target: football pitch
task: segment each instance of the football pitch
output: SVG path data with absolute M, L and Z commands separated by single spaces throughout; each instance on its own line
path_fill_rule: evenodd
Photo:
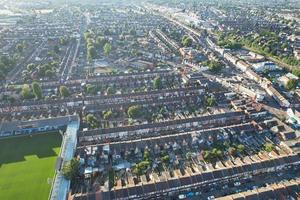
M 0 139 L 0 199 L 7 200 L 47 200 L 51 186 L 51 182 L 48 181 L 48 178 L 53 178 L 55 171 L 55 165 L 57 156 L 58 156 L 61 144 L 61 134 L 53 132 L 51 133 L 39 134 L 31 136 L 23 136 L 4 139 Z

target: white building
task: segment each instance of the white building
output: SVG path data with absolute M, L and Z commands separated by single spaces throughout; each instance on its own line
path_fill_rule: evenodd
M 257 63 L 252 65 L 252 67 L 253 67 L 255 71 L 260 72 L 262 72 L 266 70 L 270 70 L 271 71 L 276 69 L 277 67 L 275 63 L 271 62 L 260 62 L 262 63 Z
M 278 78 L 278 82 L 283 85 L 285 85 L 289 82 L 288 81 L 295 79 L 295 80 L 299 80 L 299 78 L 293 74 L 291 73 L 289 73 L 285 75 Z

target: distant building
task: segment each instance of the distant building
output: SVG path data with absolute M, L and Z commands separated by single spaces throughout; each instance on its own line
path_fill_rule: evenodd
M 151 62 L 150 62 L 143 60 L 138 60 L 136 61 L 131 63 L 131 66 L 135 68 L 151 69 L 155 68 L 154 67 L 154 64 Z
M 252 65 L 252 67 L 253 67 L 255 71 L 260 72 L 262 72 L 266 70 L 273 71 L 271 70 L 276 70 L 277 68 L 276 64 L 272 62 L 260 62 L 262 63 L 257 63 Z
M 289 73 L 285 75 L 280 77 L 278 80 L 279 83 L 283 85 L 285 85 L 289 82 L 288 81 L 295 79 L 293 80 L 298 80 L 299 78 L 293 74 L 291 73 Z
M 294 53 L 294 57 L 298 60 L 300 59 L 300 48 L 295 48 L 293 52 Z
M 257 63 L 265 61 L 265 57 L 259 54 L 253 52 L 249 52 L 247 56 L 243 56 L 243 60 L 244 59 L 249 62 L 252 63 Z
M 179 49 L 181 56 L 190 61 L 201 62 L 207 59 L 206 58 L 206 57 L 198 51 L 192 48 L 181 48 Z
M 49 118 L 45 119 L 41 119 L 29 121 L 19 121 L 5 122 L 1 124 L 0 131 L 0 137 L 4 137 L 9 136 L 24 134 L 31 134 L 39 132 L 47 132 L 66 128 L 67 125 L 70 121 L 78 119 L 77 118 L 76 116 L 62 116 L 64 117 Z

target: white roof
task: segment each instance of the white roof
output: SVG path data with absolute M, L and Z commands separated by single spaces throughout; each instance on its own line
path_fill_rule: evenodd
M 289 74 L 284 75 L 290 79 L 294 79 L 298 80 L 299 78 L 295 75 L 291 73 L 287 73 Z

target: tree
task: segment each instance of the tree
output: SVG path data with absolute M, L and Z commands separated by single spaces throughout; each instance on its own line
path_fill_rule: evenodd
M 149 151 L 147 150 L 144 151 L 144 156 L 143 157 L 145 161 L 150 161 L 150 156 L 151 156 Z
M 288 44 L 286 42 L 282 44 L 281 47 L 282 50 L 286 49 L 288 46 Z
M 275 148 L 274 144 L 270 143 L 271 142 L 266 142 L 264 145 L 264 150 L 268 152 L 274 151 L 272 150 Z
M 154 80 L 153 85 L 155 90 L 156 89 L 161 89 L 162 85 L 161 79 L 160 76 L 157 76 Z
M 96 50 L 94 46 L 89 46 L 87 52 L 88 50 L 87 54 L 88 60 L 90 60 L 95 59 L 97 54 Z
M 166 155 L 161 158 L 162 162 L 166 164 L 166 165 L 169 164 L 170 160 L 170 156 L 168 155 Z
M 92 37 L 92 34 L 88 31 L 87 30 L 84 34 L 84 36 L 85 40 L 86 40 Z
M 24 84 L 22 88 L 21 94 L 24 99 L 29 99 L 33 98 L 33 96 L 30 86 L 28 84 Z
M 0 80 L 4 80 L 6 76 L 6 75 L 10 70 L 13 66 L 14 65 L 16 64 L 16 59 L 8 57 L 9 56 L 1 56 L 0 59 Z
M 32 71 L 35 67 L 36 66 L 32 63 L 27 65 L 27 69 L 28 71 Z
M 110 189 L 114 187 L 115 185 L 115 172 L 113 168 L 110 168 L 108 172 L 109 186 Z
M 209 96 L 206 100 L 207 106 L 211 107 L 215 105 L 216 104 L 216 100 L 212 95 L 210 98 Z
M 183 46 L 188 47 L 190 47 L 191 46 L 193 41 L 189 36 L 185 35 L 184 37 L 183 35 L 182 42 Z
M 61 45 L 66 45 L 68 43 L 68 39 L 65 37 L 61 37 L 59 42 L 60 42 Z
M 186 155 L 187 160 L 190 161 L 192 160 L 192 153 L 191 152 L 187 152 Z
M 210 70 L 210 71 L 215 72 L 220 72 L 218 71 L 222 70 L 223 66 L 221 62 L 217 61 L 210 61 L 208 65 L 208 66 Z
M 41 87 L 39 83 L 35 82 L 33 82 L 32 85 L 33 93 L 35 96 L 35 98 L 40 99 L 41 99 L 43 95 Z
M 87 84 L 86 87 L 86 91 L 88 94 L 92 94 L 93 95 L 97 93 L 97 87 L 95 85 Z
M 103 48 L 106 43 L 109 42 L 102 36 L 98 36 L 96 39 L 96 44 L 97 48 Z
M 69 180 L 73 180 L 79 175 L 80 161 L 74 158 L 68 162 L 67 161 L 63 167 L 62 171 L 65 178 Z
M 107 120 L 111 119 L 113 115 L 113 114 L 111 110 L 107 111 L 106 111 L 103 116 L 104 119 Z
M 45 76 L 50 78 L 54 76 L 55 72 L 53 71 L 48 69 L 48 70 L 45 71 Z
M 105 55 L 109 55 L 111 51 L 112 47 L 110 43 L 106 43 L 103 48 Z
M 300 79 L 300 69 L 294 69 L 293 72 L 294 75 L 299 77 Z
M 25 45 L 23 44 L 18 44 L 16 47 L 17 51 L 20 53 L 22 53 L 24 49 Z
M 245 148 L 246 147 L 242 144 L 239 144 L 237 147 L 237 151 L 240 153 L 244 152 Z
M 141 107 L 141 106 L 136 105 L 134 106 L 129 107 L 128 111 L 127 112 L 128 116 L 131 118 L 136 118 L 140 117 L 142 108 Z
M 286 85 L 286 89 L 291 90 L 297 89 L 296 88 L 298 84 L 298 80 L 294 79 L 290 79 L 287 83 Z
M 213 158 L 222 158 L 223 154 L 223 153 L 220 149 L 214 148 L 213 148 L 211 153 L 212 153 Z
M 88 114 L 86 117 L 86 122 L 93 128 L 98 128 L 99 127 L 99 123 L 96 117 L 92 114 Z
M 139 175 L 141 175 L 145 169 L 146 170 L 149 166 L 150 168 L 151 162 L 147 161 L 142 161 L 138 163 L 137 163 L 135 167 L 133 172 Z
M 114 94 L 114 91 L 112 87 L 108 87 L 106 91 L 107 95 L 111 95 Z
M 204 160 L 210 162 L 212 158 L 212 155 L 210 151 L 207 150 L 203 152 L 203 156 Z
M 69 89 L 65 86 L 60 86 L 59 91 L 60 91 L 60 95 L 65 98 L 66 97 L 70 96 L 70 94 Z

